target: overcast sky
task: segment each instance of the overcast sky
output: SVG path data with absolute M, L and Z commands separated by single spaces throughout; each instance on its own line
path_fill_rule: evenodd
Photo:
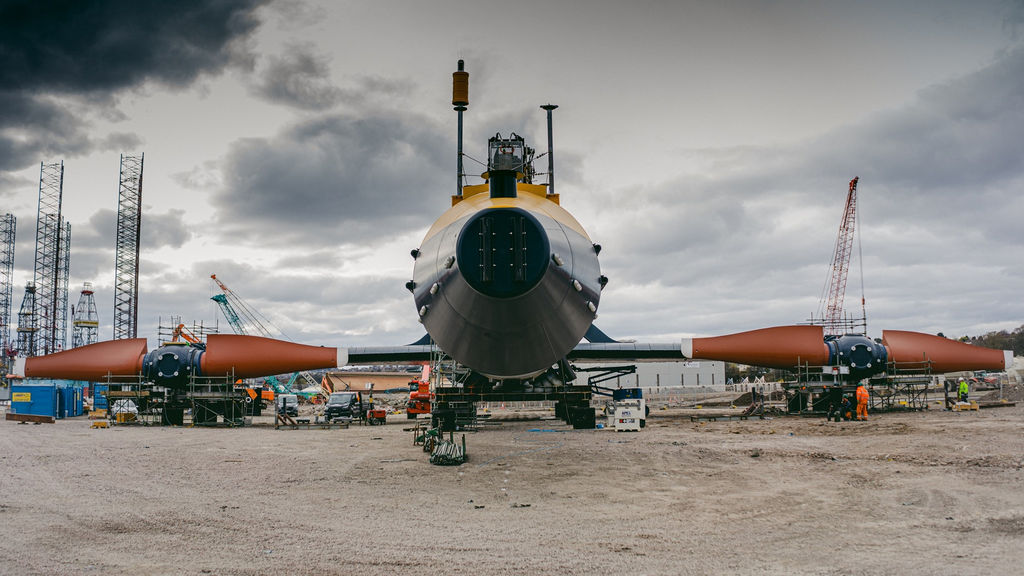
M 451 110 L 451 74 L 462 57 L 470 74 L 470 105 L 466 117 L 466 154 L 483 159 L 488 136 L 515 131 L 542 151 L 547 147 L 542 103 L 554 103 L 557 187 L 564 205 L 602 246 L 602 272 L 609 277 L 596 324 L 613 337 L 660 341 L 802 322 L 816 311 L 832 254 L 849 179 L 859 175 L 860 244 L 854 248 L 847 300 L 858 313 L 862 272 L 870 334 L 896 328 L 962 336 L 1024 325 L 1024 3 L 1019 1 L 823 2 L 557 2 L 342 2 L 237 0 L 54 2 L 0 0 L 0 212 L 18 216 L 13 318 L 32 273 L 39 163 L 65 162 L 63 213 L 72 225 L 71 305 L 86 281 L 94 283 L 103 341 L 112 337 L 114 257 L 119 155 L 145 153 L 138 334 L 155 346 L 158 321 L 173 316 L 230 329 L 213 302 L 213 272 L 296 342 L 330 345 L 388 345 L 412 342 L 423 334 L 405 284 L 413 267 L 410 255 L 454 191 L 456 115 Z M 470 174 L 483 171 L 467 159 Z

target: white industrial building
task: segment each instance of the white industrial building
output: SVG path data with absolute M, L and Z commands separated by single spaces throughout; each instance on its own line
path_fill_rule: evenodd
M 636 373 L 617 377 L 601 384 L 606 387 L 615 388 L 639 387 L 656 389 L 679 388 L 705 388 L 723 390 L 726 383 L 724 362 L 714 361 L 693 360 L 681 362 L 636 362 Z M 611 363 L 589 364 L 578 362 L 579 367 L 630 365 L 628 363 Z M 588 373 L 580 373 L 579 377 L 583 382 L 588 377 Z

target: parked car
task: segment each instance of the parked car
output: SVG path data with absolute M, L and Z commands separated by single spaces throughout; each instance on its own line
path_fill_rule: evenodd
M 324 418 L 329 422 L 338 419 L 351 419 L 356 420 L 363 417 L 364 409 L 360 394 L 356 392 L 335 392 L 330 395 L 324 409 Z
M 289 416 L 298 416 L 298 397 L 294 394 L 278 394 L 276 397 L 277 413 Z

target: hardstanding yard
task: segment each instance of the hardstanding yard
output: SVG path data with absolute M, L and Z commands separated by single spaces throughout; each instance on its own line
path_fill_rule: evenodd
M 404 416 L 393 416 L 388 425 L 337 430 L 303 430 L 128 427 L 94 430 L 84 418 L 37 426 L 0 422 L 0 573 L 5 574 L 746 574 L 1010 574 L 1024 566 L 1024 409 L 1020 406 L 963 413 L 929 412 L 879 415 L 867 422 L 832 423 L 796 417 L 743 421 L 693 422 L 683 410 L 654 410 L 643 432 L 576 431 L 554 420 L 506 421 L 466 435 L 470 461 L 459 467 L 433 467 L 413 440 Z

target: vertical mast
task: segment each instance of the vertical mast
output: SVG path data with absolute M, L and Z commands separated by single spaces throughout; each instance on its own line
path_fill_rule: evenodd
M 0 217 L 0 382 L 6 382 L 6 374 L 10 373 L 8 365 L 11 357 L 9 353 L 13 348 L 10 339 L 10 334 L 13 288 L 13 268 L 15 249 L 16 227 L 16 217 L 12 214 L 5 214 Z
M 61 162 L 50 164 L 40 163 L 40 173 L 33 280 L 35 289 L 34 296 L 34 305 L 31 311 L 35 342 L 32 348 L 34 354 L 49 354 L 61 350 L 63 343 L 58 341 L 59 322 L 67 317 L 61 313 L 66 306 L 66 299 L 62 304 L 60 296 L 63 244 L 62 237 L 64 227 L 61 212 L 64 166 Z
M 463 154 L 463 112 L 467 110 L 469 102 L 468 98 L 469 80 L 469 75 L 464 69 L 464 61 L 460 59 L 458 62 L 458 70 L 453 73 L 453 91 L 452 104 L 458 116 L 457 151 L 457 184 L 455 196 L 461 198 L 464 177 Z
M 141 232 L 142 182 L 144 155 L 136 156 L 121 155 L 118 212 L 115 264 L 114 331 L 114 340 L 120 339 L 137 338 L 139 260 Z
M 558 105 L 547 104 L 540 107 L 546 111 L 547 122 L 548 156 L 548 195 L 555 195 L 554 172 L 553 143 L 552 111 L 558 108 Z

